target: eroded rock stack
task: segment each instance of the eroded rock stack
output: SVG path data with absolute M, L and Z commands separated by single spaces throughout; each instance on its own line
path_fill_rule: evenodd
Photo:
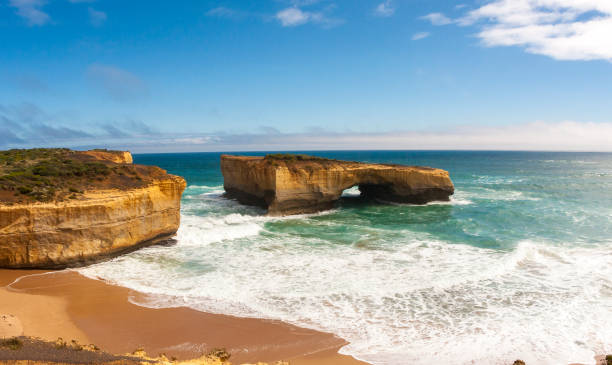
M 433 201 L 447 201 L 454 192 L 454 187 L 447 171 L 433 168 L 384 164 L 374 164 L 324 159 L 310 156 L 280 155 L 269 155 L 265 157 L 222 155 L 221 160 L 221 167 L 224 178 L 224 186 L 227 196 L 245 204 L 256 205 L 267 208 L 270 215 L 285 215 L 316 212 L 332 208 L 344 190 L 354 186 L 358 186 L 362 196 L 382 201 L 416 204 L 423 204 Z

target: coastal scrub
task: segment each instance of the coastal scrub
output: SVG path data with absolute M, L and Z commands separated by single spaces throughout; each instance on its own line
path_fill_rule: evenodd
M 148 175 L 148 171 L 144 171 L 142 167 L 125 163 L 114 163 L 111 158 L 105 160 L 96 158 L 96 155 L 116 156 L 120 159 L 122 151 L 110 151 L 96 150 L 84 152 L 70 150 L 63 148 L 38 148 L 34 149 L 13 149 L 5 151 L 0 151 L 0 202 L 6 203 L 63 201 L 67 199 L 78 199 L 86 189 L 103 189 L 127 187 L 132 188 L 141 187 L 147 185 L 142 176 Z

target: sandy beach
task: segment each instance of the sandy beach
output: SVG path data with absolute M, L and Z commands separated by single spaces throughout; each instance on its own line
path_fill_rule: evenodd
M 206 313 L 183 307 L 177 308 L 151 309 L 132 304 L 128 298 L 138 298 L 138 292 L 87 278 L 73 271 L 44 272 L 37 271 L 0 270 L 0 337 L 7 337 L 21 334 L 53 341 L 60 337 L 66 340 L 75 340 L 85 344 L 92 343 L 111 353 L 122 354 L 141 348 L 151 355 L 163 354 L 180 359 L 196 358 L 212 348 L 224 347 L 232 354 L 231 361 L 235 363 L 262 361 L 271 362 L 281 360 L 300 365 L 317 364 L 366 364 L 348 356 L 341 355 L 337 352 L 346 342 L 334 335 L 297 327 L 282 322 L 251 318 L 242 318 Z

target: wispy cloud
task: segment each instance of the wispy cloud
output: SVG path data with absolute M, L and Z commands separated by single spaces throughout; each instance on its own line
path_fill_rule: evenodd
M 90 21 L 92 25 L 97 27 L 103 25 L 104 23 L 107 19 L 107 15 L 105 12 L 97 10 L 91 7 L 88 8 L 88 9 Z
M 82 146 L 126 146 L 130 144 L 147 144 L 153 141 L 164 140 L 170 137 L 163 137 L 156 129 L 137 119 L 125 118 L 110 122 L 96 122 L 84 120 L 79 120 L 78 114 L 70 112 L 49 113 L 33 103 L 23 103 L 11 105 L 0 105 L 0 148 L 59 146 L 69 147 Z M 75 128 L 75 124 L 81 126 Z
M 49 15 L 45 12 L 42 9 L 46 2 L 45 0 L 10 0 L 9 5 L 17 9 L 17 14 L 26 20 L 29 26 L 41 26 L 47 24 L 51 19 Z
M 143 137 L 153 136 L 159 133 L 142 121 L 131 119 L 126 119 L 118 122 L 111 122 L 102 124 L 100 127 L 106 136 L 114 138 L 123 139 L 129 138 L 132 139 Z
M 242 151 L 360 149 L 425 149 L 494 150 L 591 151 L 612 151 L 612 146 L 609 142 L 609 137 L 612 133 L 612 123 L 595 123 L 567 121 L 554 123 L 538 122 L 496 127 L 466 126 L 441 132 L 394 131 L 377 133 L 333 132 L 318 128 L 301 133 L 282 133 L 275 129 L 262 129 L 260 133 L 245 133 L 241 134 L 229 133 L 174 135 L 160 135 L 142 140 L 129 141 L 129 148 L 135 151 L 147 152 L 164 151 L 174 152 L 187 151 Z
M 205 14 L 206 16 L 233 20 L 242 20 L 248 18 L 253 18 L 265 22 L 273 21 L 277 22 L 284 27 L 294 27 L 310 23 L 316 24 L 325 28 L 329 28 L 343 23 L 342 19 L 332 17 L 331 14 L 336 5 L 332 3 L 322 7 L 317 5 L 321 0 L 292 0 L 287 2 L 291 5 L 273 13 L 261 13 L 248 11 L 220 6 L 208 10 Z M 318 9 L 303 9 L 306 7 L 314 7 Z
M 319 128 L 312 128 L 302 133 L 285 133 L 273 127 L 262 127 L 253 133 L 162 133 L 156 132 L 144 133 L 140 128 L 135 130 L 123 121 L 103 124 L 99 128 L 99 132 L 86 132 L 60 125 L 51 118 L 48 123 L 41 123 L 40 114 L 33 119 L 31 113 L 23 112 L 11 121 L 0 105 L 0 147 L 36 146 L 101 147 L 127 149 L 137 152 L 223 151 L 364 149 L 495 150 L 588 151 L 612 151 L 609 137 L 612 133 L 612 123 L 602 123 L 567 121 L 561 122 L 538 122 L 501 126 L 465 126 L 438 132 L 406 131 L 391 131 L 376 133 L 342 132 L 329 131 Z
M 16 74 L 8 79 L 18 88 L 25 91 L 33 93 L 44 93 L 49 91 L 49 86 L 43 81 L 39 78 L 33 75 L 27 74 Z
M 290 7 L 277 12 L 276 17 L 281 23 L 284 26 L 296 26 L 304 24 L 308 22 L 313 19 L 314 14 L 309 12 L 303 11 L 296 7 Z
M 127 101 L 140 98 L 144 96 L 148 95 L 148 89 L 145 83 L 135 75 L 127 71 L 115 66 L 99 64 L 91 64 L 86 71 L 87 75 L 94 85 L 104 91 L 113 99 L 117 101 Z
M 36 105 L 29 103 L 24 103 L 18 105 L 0 106 L 0 147 L 13 147 L 23 145 L 32 145 L 62 143 L 76 143 L 93 138 L 94 136 L 87 132 L 64 125 L 58 116 L 49 114 L 45 112 Z
M 420 32 L 413 34 L 414 35 L 410 38 L 414 41 L 419 40 L 426 38 L 430 36 L 430 33 L 428 32 Z
M 220 6 L 211 9 L 206 12 L 206 16 L 213 17 L 225 18 L 230 19 L 236 19 L 243 18 L 246 14 L 242 11 L 225 7 L 224 6 Z
M 26 20 L 29 26 L 42 26 L 51 22 L 51 16 L 42 9 L 47 4 L 47 0 L 9 0 L 8 5 L 16 9 L 17 14 Z M 88 10 L 91 23 L 95 26 L 100 26 L 107 18 L 106 13 L 94 9 L 90 7 Z M 77 4 L 78 3 L 91 3 L 96 0 L 67 0 L 71 3 Z
M 384 17 L 388 17 L 393 15 L 394 14 L 396 10 L 394 5 L 393 4 L 392 0 L 387 0 L 383 2 L 379 4 L 378 4 L 374 10 L 374 14 L 378 16 Z
M 451 24 L 453 21 L 449 18 L 443 14 L 441 13 L 435 12 L 437 13 L 431 13 L 421 17 L 421 19 L 422 19 L 430 21 L 432 25 L 440 26 L 443 25 Z
M 336 26 L 343 23 L 343 20 L 338 18 L 330 17 L 328 13 L 335 7 L 333 6 L 329 6 L 320 11 L 306 11 L 296 6 L 292 6 L 278 11 L 275 15 L 275 19 L 284 27 L 293 27 L 311 23 L 317 24 L 327 28 Z

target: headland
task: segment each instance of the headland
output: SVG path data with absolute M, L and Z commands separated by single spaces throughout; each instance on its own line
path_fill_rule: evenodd
M 185 180 L 154 166 L 133 165 L 130 152 L 98 150 L 80 152 L 66 149 L 34 149 L 30 150 L 13 150 L 0 152 L 0 268 L 60 268 L 84 265 L 109 258 L 128 251 L 169 239 L 177 231 L 180 221 L 180 197 L 186 185 Z

